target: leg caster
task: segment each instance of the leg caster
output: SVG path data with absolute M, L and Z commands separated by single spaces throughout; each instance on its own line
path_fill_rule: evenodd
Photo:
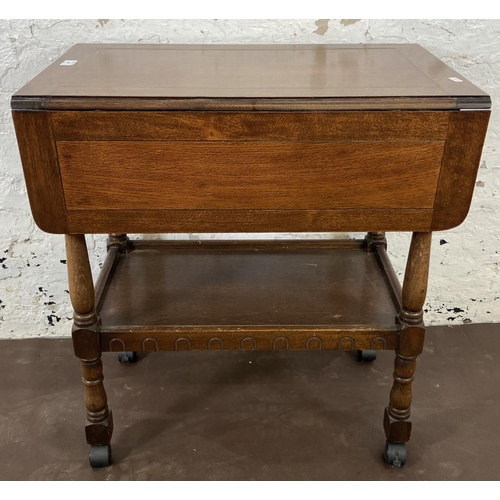
M 137 352 L 133 351 L 123 351 L 118 354 L 118 358 L 119 362 L 124 363 L 133 363 L 137 361 Z
M 363 362 L 370 362 L 376 360 L 377 354 L 376 350 L 358 350 L 357 359 L 358 361 Z
M 111 465 L 111 445 L 96 446 L 94 445 L 90 447 L 89 460 L 91 467 L 95 468 L 99 468 L 106 467 Z
M 395 467 L 399 467 L 403 466 L 406 462 L 406 443 L 394 443 L 386 441 L 385 451 L 384 455 L 384 459 L 386 463 Z

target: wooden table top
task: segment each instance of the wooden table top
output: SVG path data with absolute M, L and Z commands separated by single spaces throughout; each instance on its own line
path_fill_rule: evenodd
M 12 109 L 243 109 L 254 110 L 323 109 L 486 109 L 490 107 L 489 96 L 419 45 L 412 44 L 326 45 L 212 45 L 126 44 L 79 44 L 74 46 L 13 96 Z

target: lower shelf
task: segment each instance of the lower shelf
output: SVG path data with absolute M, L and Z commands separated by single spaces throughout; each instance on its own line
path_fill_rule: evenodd
M 332 241 L 203 242 L 131 241 L 126 253 L 111 247 L 96 288 L 97 309 L 101 322 L 99 333 L 102 351 L 323 349 L 394 349 L 398 330 L 395 321 L 400 305 L 400 289 L 383 245 L 374 245 L 369 252 L 363 240 L 330 240 Z

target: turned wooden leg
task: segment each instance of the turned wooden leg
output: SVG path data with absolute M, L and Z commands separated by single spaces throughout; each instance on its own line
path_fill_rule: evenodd
M 127 234 L 112 233 L 108 235 L 107 246 L 108 251 L 110 247 L 116 247 L 122 252 L 126 252 L 129 245 L 129 239 Z
M 385 232 L 368 232 L 365 236 L 365 250 L 368 252 L 373 252 L 379 244 L 380 245 L 387 249 L 387 244 L 385 236 Z M 368 362 L 375 361 L 377 357 L 377 350 L 357 350 L 357 357 L 358 361 L 363 362 Z
M 126 253 L 129 248 L 130 241 L 127 234 L 112 233 L 108 235 L 107 246 L 107 250 L 113 247 L 117 248 L 120 253 Z M 119 362 L 124 363 L 133 363 L 137 361 L 137 351 L 123 351 L 118 353 L 118 358 Z
M 110 442 L 113 430 L 113 424 L 112 415 L 107 406 L 107 397 L 103 384 L 101 353 L 97 329 L 98 325 L 98 318 L 95 311 L 94 296 L 94 288 L 84 235 L 65 235 L 70 296 L 74 312 L 74 321 L 72 331 L 72 335 L 75 355 L 80 358 L 85 392 L 85 404 L 87 411 L 87 423 L 85 429 L 87 441 L 91 446 L 90 460 L 92 466 L 100 466 L 109 465 L 111 459 L 110 454 Z
M 389 406 L 385 409 L 384 420 L 384 428 L 387 440 L 386 453 L 386 461 L 395 465 L 402 465 L 407 457 L 403 444 L 410 439 L 411 427 L 410 411 L 412 399 L 411 387 L 416 364 L 417 357 L 423 350 L 425 331 L 422 308 L 426 297 L 432 232 L 419 233 L 415 232 L 412 237 L 402 291 L 402 308 L 397 319 L 400 326 L 400 331 L 396 353 L 393 376 L 394 380 L 390 396 Z
M 386 249 L 387 248 L 387 244 L 385 236 L 385 232 L 368 232 L 365 236 L 366 247 L 367 251 L 373 251 L 373 246 L 376 245 L 380 245 L 378 244 L 384 245 Z

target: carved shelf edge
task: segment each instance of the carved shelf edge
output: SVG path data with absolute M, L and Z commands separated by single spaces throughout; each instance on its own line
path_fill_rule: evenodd
M 156 327 L 154 331 L 137 329 L 114 327 L 99 332 L 102 352 L 139 351 L 174 351 L 191 350 L 195 351 L 218 350 L 236 351 L 257 350 L 347 350 L 370 349 L 376 350 L 395 349 L 397 340 L 398 328 L 394 325 L 388 325 L 384 328 L 370 329 L 355 328 L 329 329 L 287 327 L 251 329 L 237 328 L 215 329 Z

